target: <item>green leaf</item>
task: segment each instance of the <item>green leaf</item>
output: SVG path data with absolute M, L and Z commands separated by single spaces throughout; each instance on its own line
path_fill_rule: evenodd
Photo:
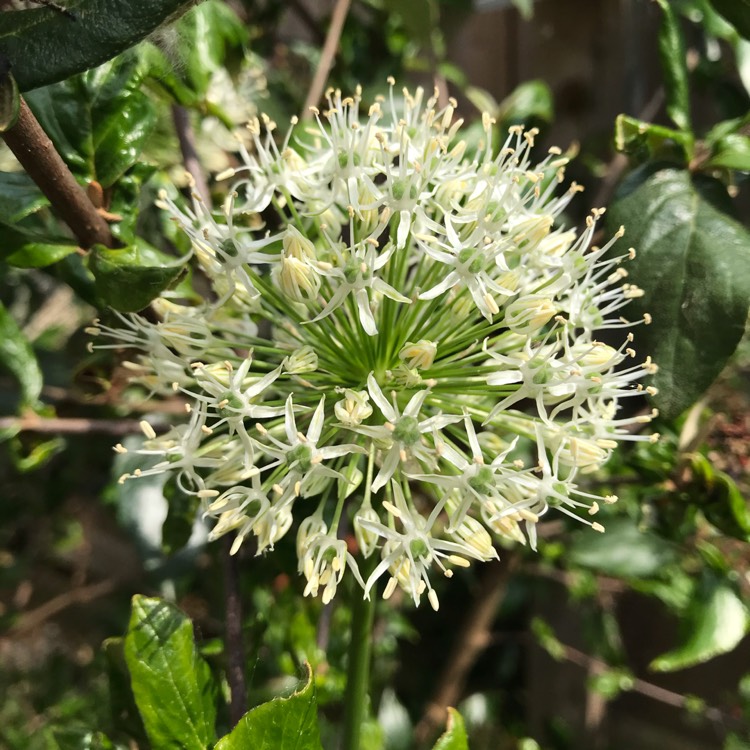
M 145 73 L 137 54 L 128 54 L 89 72 L 30 93 L 27 97 L 28 104 L 60 154 L 74 173 L 80 178 L 97 180 L 104 188 L 111 186 L 126 170 L 137 162 L 143 146 L 155 123 L 155 111 L 152 103 L 140 88 Z
M 196 0 L 75 0 L 71 0 L 64 5 L 75 18 L 47 8 L 3 12 L 0 16 L 0 56 L 10 63 L 20 90 L 26 91 L 58 82 L 108 61 L 150 34 L 163 24 L 174 19 L 193 5 Z
M 165 255 L 141 239 L 136 237 L 135 243 L 129 247 L 117 249 L 111 249 L 98 245 L 93 248 L 88 259 L 89 268 L 94 275 L 97 293 L 106 304 L 121 312 L 135 312 L 144 308 L 165 289 L 174 283 L 185 267 L 184 262 Z
M 193 639 L 193 629 L 190 621 L 179 609 L 163 600 L 136 595 L 133 599 L 131 617 L 125 641 L 125 657 L 136 702 L 152 747 L 162 750 L 205 750 L 214 740 L 214 725 L 216 717 L 215 690 L 208 665 L 198 654 Z
M 81 728 L 79 729 L 64 729 L 54 731 L 54 737 L 58 750 L 115 750 L 116 747 L 108 737 L 101 732 Z
M 651 355 L 660 368 L 652 382 L 660 390 L 654 401 L 667 419 L 675 417 L 699 398 L 720 372 L 742 337 L 750 303 L 750 233 L 716 205 L 731 211 L 731 204 L 722 185 L 708 178 L 692 179 L 690 173 L 662 164 L 651 164 L 633 173 L 623 183 L 607 215 L 607 226 L 612 233 L 621 225 L 625 226 L 627 242 L 638 250 L 636 259 L 627 265 L 629 281 L 644 290 L 644 296 L 627 306 L 626 315 L 635 320 L 646 311 L 653 316 L 653 324 L 635 328 L 636 348 L 642 356 Z
M 689 635 L 684 644 L 676 649 L 657 658 L 651 663 L 650 668 L 656 671 L 673 671 L 686 668 L 709 660 L 720 654 L 733 650 L 744 636 L 748 625 L 748 614 L 745 606 L 733 589 L 723 579 L 711 580 L 698 592 L 698 596 L 692 600 L 687 621 Z
M 169 480 L 165 486 L 164 494 L 168 501 L 168 509 L 167 516 L 162 527 L 162 548 L 165 554 L 171 554 L 185 547 L 190 538 L 200 505 L 200 499 L 193 495 L 188 495 L 180 489 L 176 482 Z
M 727 474 L 714 468 L 708 459 L 701 454 L 694 454 L 691 458 L 691 467 L 698 483 L 696 503 L 709 522 L 726 534 L 745 540 L 750 540 L 750 509 L 733 479 Z
M 29 241 L 29 237 L 4 230 L 3 237 L 6 244 L 6 250 L 16 244 L 20 246 L 3 259 L 9 265 L 20 268 L 40 268 L 54 264 L 78 250 L 78 246 L 65 241 L 57 242 L 45 242 Z
M 0 172 L 0 222 L 13 225 L 43 207 L 49 205 L 48 201 L 41 191 L 33 181 L 25 172 Z
M 14 375 L 20 385 L 22 398 L 22 405 L 32 406 L 37 405 L 43 383 L 43 376 L 30 343 L 6 308 L 0 303 L 0 364 Z
M 513 4 L 519 12 L 523 19 L 527 21 L 533 17 L 533 4 L 534 0 L 512 0 Z
M 644 578 L 658 575 L 664 567 L 676 560 L 677 555 L 673 546 L 654 534 L 639 530 L 635 523 L 627 519 L 616 519 L 606 524 L 606 530 L 604 534 L 593 533 L 588 529 L 574 533 L 567 558 L 571 564 L 613 576 L 627 578 Z
M 669 0 L 656 0 L 664 12 L 663 18 L 659 33 L 659 49 L 662 67 L 665 79 L 665 84 L 667 99 L 666 105 L 667 113 L 681 131 L 691 131 L 688 74 L 686 55 L 686 46 L 679 20 Z
M 711 4 L 719 14 L 734 26 L 738 33 L 750 40 L 750 0 L 711 0 Z
M 718 167 L 750 172 L 750 137 L 734 133 L 727 135 L 717 140 L 713 146 L 712 155 L 705 164 L 709 167 Z
M 0 68 L 6 68 L 0 72 L 0 133 L 5 132 L 9 129 L 16 123 L 20 109 L 20 95 L 17 84 L 6 63 L 0 62 Z
M 468 739 L 463 719 L 456 709 L 448 707 L 448 713 L 449 713 L 446 732 L 439 739 L 432 750 L 468 750 Z
M 213 750 L 305 750 L 322 750 L 318 728 L 317 705 L 311 668 L 306 664 L 308 672 L 306 686 L 288 698 L 278 698 L 257 707 L 246 713 L 232 732 L 221 739 Z
M 242 47 L 248 39 L 248 31 L 245 25 L 226 3 L 218 0 L 207 0 L 191 10 L 177 23 L 177 31 L 184 47 L 181 56 L 184 62 L 185 75 L 192 89 L 201 97 L 205 96 L 213 74 L 224 65 L 228 50 L 233 47 Z
M 500 123 L 505 127 L 534 119 L 549 123 L 554 119 L 554 106 L 552 93 L 547 83 L 541 80 L 531 80 L 521 84 L 500 103 L 495 116 Z

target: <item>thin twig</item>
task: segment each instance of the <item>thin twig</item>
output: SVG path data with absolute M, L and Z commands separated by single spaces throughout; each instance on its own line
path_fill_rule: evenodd
M 36 608 L 23 614 L 19 622 L 10 629 L 9 633 L 14 636 L 21 635 L 35 629 L 44 622 L 74 604 L 85 604 L 113 592 L 118 587 L 118 581 L 111 579 L 71 589 L 53 598 Z
M 119 436 L 138 433 L 141 431 L 139 420 L 115 419 L 59 418 L 42 418 L 35 415 L 29 415 L 22 417 L 0 417 L 0 430 L 17 430 L 23 432 L 33 432 L 43 434 L 85 434 L 89 433 Z
M 83 249 L 87 249 L 96 244 L 102 244 L 108 247 L 115 247 L 116 243 L 108 225 L 73 176 L 24 100 L 21 97 L 18 121 L 1 136 L 31 178 L 39 187 L 60 217 L 72 231 Z
M 681 709 L 688 707 L 691 701 L 689 697 L 654 684 L 633 676 L 629 691 L 638 693 L 664 704 Z M 571 646 L 560 643 L 562 656 L 568 661 L 587 670 L 592 674 L 597 675 L 605 673 L 612 668 L 606 663 Z M 737 721 L 729 714 L 716 707 L 706 706 L 701 711 L 702 715 L 712 722 L 723 726 L 730 725 L 737 725 Z
M 229 553 L 234 539 L 230 534 L 223 538 L 221 552 L 224 583 L 226 648 L 227 660 L 227 677 L 230 688 L 230 722 L 233 727 L 241 720 L 247 709 L 247 693 L 244 669 L 244 647 L 242 629 L 242 615 L 237 558 Z
M 310 116 L 310 108 L 318 104 L 323 94 L 324 88 L 329 75 L 338 46 L 350 5 L 351 0 L 337 0 L 334 8 L 320 59 L 304 105 L 302 115 L 303 119 Z
M 468 674 L 482 652 L 491 641 L 491 629 L 498 609 L 505 594 L 507 582 L 519 563 L 518 556 L 509 556 L 506 561 L 487 563 L 480 590 L 461 627 L 432 696 L 422 717 L 416 726 L 414 736 L 418 744 L 424 744 L 446 720 L 448 706 L 456 706 L 461 697 Z
M 187 109 L 175 103 L 172 107 L 172 116 L 175 129 L 178 139 L 185 169 L 192 178 L 194 182 L 193 188 L 200 197 L 206 204 L 210 204 L 210 193 L 207 182 L 200 164 L 195 144 L 194 134 Z

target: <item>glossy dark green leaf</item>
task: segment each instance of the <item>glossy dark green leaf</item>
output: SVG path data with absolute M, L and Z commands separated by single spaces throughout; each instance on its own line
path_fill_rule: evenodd
M 750 540 L 750 510 L 735 481 L 727 474 L 715 468 L 703 454 L 693 454 L 691 462 L 691 466 L 697 483 L 696 502 L 709 522 L 726 534 L 745 540 Z
M 607 522 L 605 533 L 601 534 L 585 529 L 575 533 L 568 551 L 567 558 L 572 565 L 585 568 L 609 575 L 624 578 L 644 578 L 658 575 L 664 567 L 675 561 L 677 557 L 676 551 L 668 542 L 649 532 L 640 530 L 635 523 L 627 519 L 620 519 Z
M 317 703 L 312 673 L 308 665 L 307 681 L 303 688 L 288 698 L 278 698 L 257 707 L 246 713 L 231 733 L 219 740 L 214 750 L 297 750 L 322 750 L 318 728 Z
M 29 406 L 37 405 L 43 383 L 42 373 L 30 343 L 7 309 L 0 302 L 0 366 L 11 372 L 20 385 L 23 406 Z
M 64 5 L 75 18 L 47 8 L 3 12 L 0 16 L 0 56 L 9 61 L 20 90 L 27 91 L 60 81 L 106 62 L 143 39 L 167 21 L 172 20 L 195 4 L 195 0 L 71 0 Z
M 94 276 L 97 293 L 105 303 L 116 310 L 123 312 L 134 312 L 144 308 L 165 289 L 174 283 L 185 267 L 183 263 L 161 253 L 140 238 L 136 238 L 136 242 L 129 247 L 118 249 L 111 249 L 98 245 L 93 248 L 88 258 L 88 266 Z
M 195 647 L 191 622 L 179 609 L 163 600 L 136 595 L 133 599 L 131 617 L 125 641 L 125 657 L 136 702 L 152 747 L 167 750 L 206 750 L 214 740 L 214 727 L 216 715 L 215 690 L 208 665 L 199 655 Z
M 627 265 L 629 281 L 644 290 L 644 297 L 632 301 L 625 312 L 630 319 L 636 319 L 645 312 L 652 314 L 653 324 L 634 328 L 637 350 L 641 356 L 651 355 L 660 368 L 652 380 L 659 392 L 654 401 L 667 418 L 673 418 L 698 399 L 723 368 L 743 335 L 750 302 L 750 232 L 728 215 L 731 205 L 721 184 L 708 178 L 692 179 L 688 172 L 666 165 L 652 164 L 637 171 L 624 181 L 607 214 L 607 226 L 611 232 L 621 225 L 626 226 L 626 242 L 637 249 L 637 258 Z
M 79 178 L 98 181 L 105 189 L 113 184 L 126 170 L 137 162 L 144 143 L 155 123 L 154 106 L 140 88 L 144 73 L 140 58 L 133 52 L 79 76 L 32 92 L 27 97 L 27 102 L 64 160 Z
M 77 246 L 64 241 L 57 243 L 52 242 L 34 241 L 27 237 L 19 236 L 20 246 L 2 259 L 9 265 L 18 268 L 42 268 L 56 263 L 79 250 Z M 6 229 L 3 233 L 6 241 L 11 239 L 10 233 Z
M 181 56 L 184 61 L 185 76 L 191 87 L 200 97 L 205 96 L 213 74 L 224 65 L 228 49 L 232 47 L 241 47 L 248 39 L 248 29 L 226 3 L 218 0 L 206 0 L 186 14 L 177 25 L 177 31 L 184 45 Z
M 712 155 L 706 163 L 707 167 L 718 167 L 750 172 L 750 137 L 734 133 L 717 140 L 712 149 Z
M 25 172 L 0 172 L 0 222 L 12 225 L 43 207 L 48 205 L 48 201 L 30 177 Z
M 686 46 L 679 19 L 669 0 L 657 0 L 663 12 L 663 18 L 659 33 L 659 51 L 664 76 L 667 99 L 666 106 L 668 114 L 678 128 L 684 131 L 690 131 L 690 108 L 688 74 L 686 54 Z
M 686 668 L 709 660 L 720 654 L 727 653 L 736 647 L 747 631 L 748 621 L 747 609 L 733 588 L 724 580 L 719 579 L 709 581 L 699 590 L 697 595 L 692 601 L 687 617 L 687 626 L 688 634 L 684 643 L 676 649 L 658 657 L 651 663 L 650 668 L 656 671 L 673 671 Z
M 469 750 L 468 739 L 465 726 L 463 719 L 456 709 L 448 707 L 448 719 L 446 732 L 439 739 L 432 750 Z
M 20 95 L 18 87 L 14 77 L 7 67 L 7 63 L 3 64 L 0 60 L 0 69 L 7 68 L 0 71 L 0 133 L 5 132 L 14 125 L 17 120 L 20 109 Z
M 711 0 L 711 3 L 717 12 L 730 23 L 734 26 L 738 33 L 747 39 L 750 39 L 750 0 Z

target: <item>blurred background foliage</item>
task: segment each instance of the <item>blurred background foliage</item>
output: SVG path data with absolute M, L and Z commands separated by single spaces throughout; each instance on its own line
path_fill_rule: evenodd
M 637 333 L 637 347 L 657 360 L 661 442 L 624 449 L 588 484 L 621 500 L 603 511 L 607 534 L 599 536 L 555 516 L 540 524 L 540 554 L 508 547 L 501 562 L 465 572 L 442 590 L 439 616 L 394 598 L 377 608 L 373 711 L 366 747 L 398 750 L 426 745 L 437 734 L 431 704 L 459 703 L 473 749 L 750 748 L 750 645 L 746 640 L 750 599 L 750 342 L 744 335 L 750 293 L 749 176 L 750 162 L 750 4 L 745 0 L 351 0 L 327 84 L 348 91 L 361 84 L 366 102 L 383 89 L 387 75 L 455 97 L 475 143 L 483 110 L 495 117 L 498 142 L 511 123 L 540 128 L 542 148 L 554 143 L 579 156 L 572 171 L 588 192 L 569 206 L 568 221 L 579 222 L 592 204 L 608 207 L 608 233 L 624 223 L 639 254 L 631 278 L 647 292 L 639 304 L 655 321 Z M 139 417 L 161 425 L 182 409 L 177 400 L 154 402 L 132 385 L 114 355 L 87 352 L 83 328 L 99 309 L 138 310 L 170 283 L 188 293 L 176 261 L 185 243 L 153 203 L 160 188 L 187 189 L 186 159 L 194 158 L 208 177 L 205 189 L 220 195 L 211 178 L 234 163 L 235 129 L 262 111 L 281 124 L 304 111 L 336 4 L 320 0 L 216 0 L 128 4 L 148 12 L 128 14 L 112 2 L 107 16 L 95 0 L 61 2 L 64 10 L 5 1 L 0 16 L 0 61 L 11 66 L 0 83 L 0 123 L 11 124 L 17 86 L 73 173 L 101 210 L 122 248 L 81 248 L 7 150 L 0 151 L 0 450 L 0 747 L 17 750 L 149 747 L 132 695 L 122 642 L 134 593 L 173 600 L 194 624 L 198 649 L 219 687 L 218 736 L 229 730 L 223 635 L 222 547 L 206 544 L 206 529 L 168 483 L 115 483 L 126 467 L 113 459 L 112 443 L 135 441 Z M 296 689 L 307 661 L 313 668 L 324 747 L 330 747 L 341 709 L 349 610 L 302 598 L 288 537 L 270 558 L 256 558 L 244 546 L 239 553 L 250 705 Z M 54 53 L 75 37 L 77 59 Z

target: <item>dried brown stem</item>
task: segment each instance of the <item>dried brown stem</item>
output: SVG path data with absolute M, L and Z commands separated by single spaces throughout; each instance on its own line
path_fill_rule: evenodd
M 505 594 L 507 582 L 518 566 L 519 560 L 516 556 L 509 556 L 506 561 L 488 563 L 485 567 L 485 572 L 480 589 L 463 623 L 432 696 L 423 715 L 415 729 L 415 739 L 420 744 L 427 742 L 445 722 L 447 715 L 447 708 L 456 705 L 461 697 L 468 674 L 482 652 L 491 641 L 491 629 L 498 609 Z
M 16 636 L 32 631 L 44 622 L 74 604 L 85 604 L 111 593 L 116 589 L 118 584 L 116 580 L 109 579 L 103 581 L 71 589 L 55 597 L 36 608 L 23 614 L 19 622 L 10 629 L 10 634 Z
M 247 709 L 247 692 L 244 671 L 244 647 L 242 629 L 242 614 L 237 557 L 230 554 L 233 538 L 231 534 L 223 538 L 221 552 L 224 582 L 226 651 L 227 657 L 227 677 L 230 688 L 230 722 L 233 727 L 240 721 Z
M 2 134 L 3 139 L 31 178 L 40 188 L 60 217 L 72 231 L 82 248 L 87 249 L 96 244 L 102 244 L 108 247 L 115 247 L 116 243 L 108 225 L 91 202 L 83 189 L 77 182 L 22 97 L 18 119 L 14 126 Z
M 179 143 L 184 165 L 186 170 L 194 182 L 193 189 L 207 205 L 210 204 L 210 193 L 206 179 L 197 154 L 193 129 L 189 117 L 189 113 L 185 107 L 175 104 L 172 108 L 172 117 Z
M 307 118 L 310 114 L 310 108 L 316 106 L 322 98 L 324 88 L 330 72 L 350 5 L 351 0 L 337 0 L 333 12 L 318 66 L 316 70 L 303 108 L 302 117 Z

